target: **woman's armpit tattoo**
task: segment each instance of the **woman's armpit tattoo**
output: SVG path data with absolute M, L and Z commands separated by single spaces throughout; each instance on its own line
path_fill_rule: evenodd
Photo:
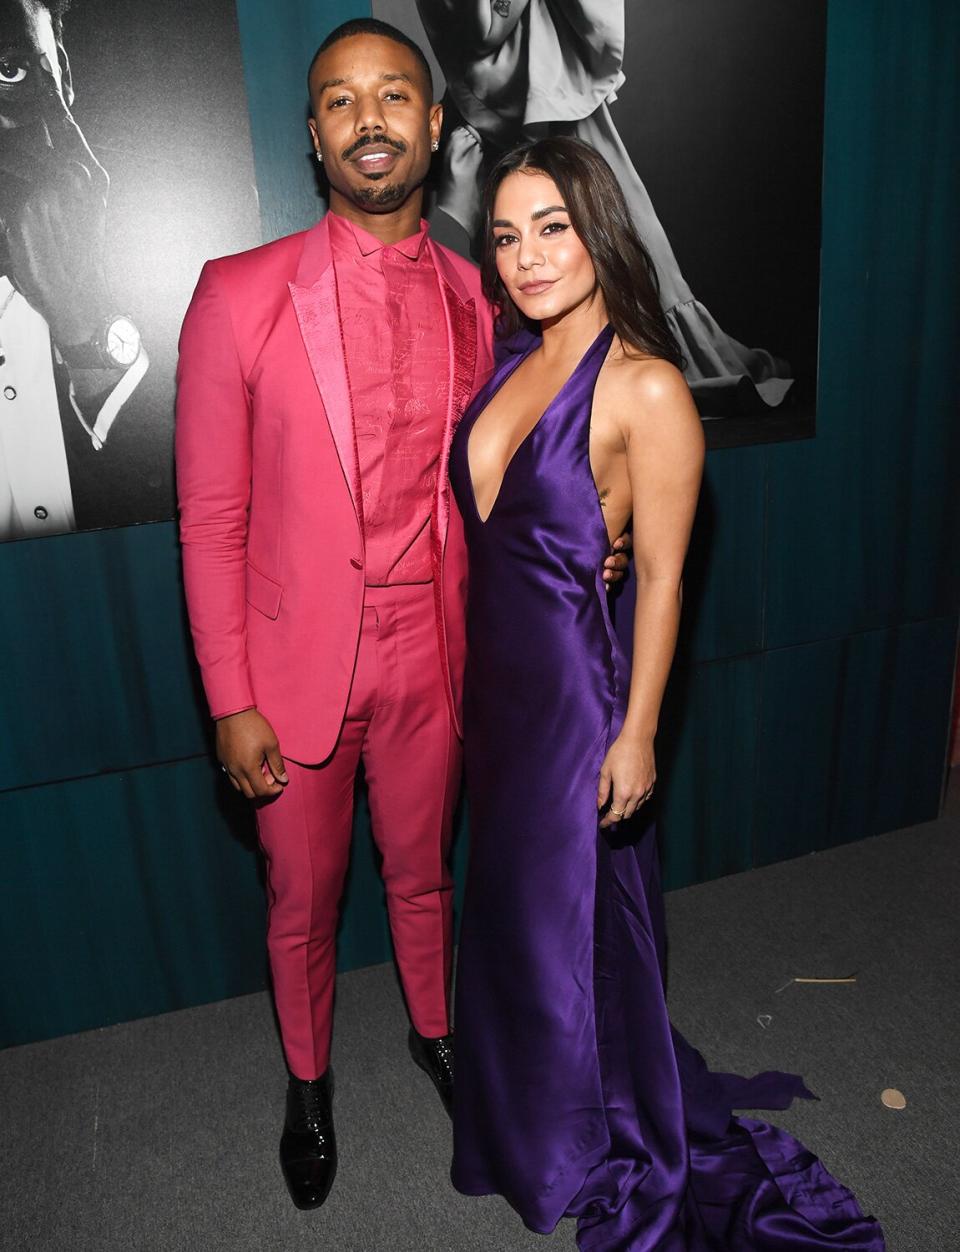
M 509 17 L 511 5 L 511 0 L 493 0 L 493 9 L 495 13 L 504 18 Z

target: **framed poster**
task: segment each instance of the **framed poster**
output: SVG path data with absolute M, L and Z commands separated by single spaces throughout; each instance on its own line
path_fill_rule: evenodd
M 373 0 L 373 14 L 400 27 L 427 50 L 438 75 L 437 93 L 445 105 L 444 135 L 431 219 L 438 240 L 477 256 L 478 189 L 496 158 L 526 138 L 560 133 L 584 139 L 605 156 L 621 183 L 635 223 L 656 265 L 664 311 L 687 362 L 686 373 L 712 447 L 802 437 L 814 434 L 819 314 L 820 211 L 826 24 L 826 0 L 566 0 Z

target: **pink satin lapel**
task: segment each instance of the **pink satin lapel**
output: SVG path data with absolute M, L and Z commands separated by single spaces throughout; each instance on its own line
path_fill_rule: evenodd
M 345 479 L 351 493 L 360 526 L 363 534 L 363 509 L 355 429 L 343 347 L 334 270 L 331 264 L 321 275 L 317 282 L 310 286 L 301 286 L 293 282 L 288 284 L 306 351 L 335 443 Z
M 441 556 L 446 537 L 449 517 L 449 488 L 448 469 L 450 449 L 453 436 L 472 395 L 477 353 L 477 320 L 476 303 L 474 299 L 463 300 L 449 284 L 441 281 L 441 291 L 444 298 L 450 356 L 450 384 L 447 419 L 438 476 L 437 501 L 437 523 L 441 548 Z

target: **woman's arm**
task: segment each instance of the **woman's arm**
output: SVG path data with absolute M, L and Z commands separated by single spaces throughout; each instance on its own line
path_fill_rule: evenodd
M 682 599 L 682 573 L 698 498 L 704 460 L 704 438 L 699 416 L 681 373 L 665 361 L 623 361 L 618 370 L 615 400 L 623 435 L 633 514 L 634 561 L 637 584 L 632 673 L 627 711 L 622 729 L 607 755 L 601 773 L 598 808 L 611 801 L 601 826 L 630 818 L 651 792 L 656 776 L 654 742 L 664 690 L 675 651 Z
M 493 51 L 504 43 L 513 31 L 528 5 L 529 0 L 418 0 L 418 8 L 425 27 L 432 36 L 435 31 L 441 39 L 469 43 L 482 55 Z

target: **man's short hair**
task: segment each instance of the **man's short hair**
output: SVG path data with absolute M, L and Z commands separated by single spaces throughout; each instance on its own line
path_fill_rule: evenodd
M 374 35 L 389 39 L 411 51 L 415 56 L 425 76 L 431 98 L 433 94 L 433 78 L 429 63 L 424 53 L 417 43 L 398 28 L 389 23 L 373 18 L 357 18 L 346 21 L 330 32 L 321 44 L 311 62 L 308 73 L 308 83 L 317 59 L 330 47 L 344 39 L 360 35 Z M 64 4 L 69 4 L 71 0 L 63 0 Z

